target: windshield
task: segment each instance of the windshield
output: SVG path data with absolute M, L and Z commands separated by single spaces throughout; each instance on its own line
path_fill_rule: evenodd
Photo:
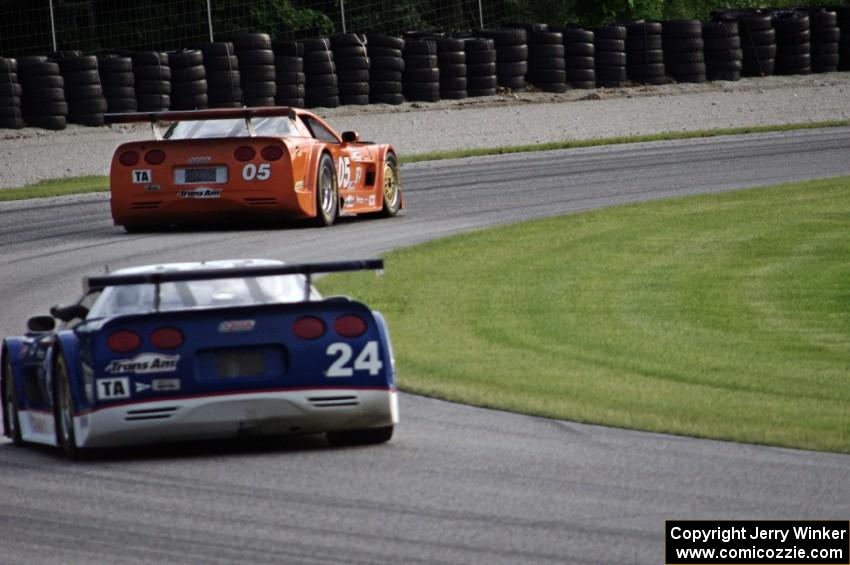
M 221 279 L 165 283 L 160 286 L 160 302 L 159 311 L 170 311 L 190 309 L 278 303 L 290 303 L 304 301 L 305 276 L 300 275 L 275 276 Z M 87 319 L 101 318 L 124 314 L 148 313 L 154 310 L 154 302 L 155 286 L 151 284 L 132 285 L 109 287 L 102 292 L 88 314 Z M 310 299 L 321 299 L 319 293 L 311 287 Z
M 248 133 L 244 119 L 225 119 L 221 120 L 184 121 L 173 123 L 164 136 L 165 139 L 197 139 L 247 137 Z M 286 117 L 267 117 L 265 118 L 253 118 L 251 122 L 257 135 L 274 137 L 295 136 L 300 136 L 291 120 Z

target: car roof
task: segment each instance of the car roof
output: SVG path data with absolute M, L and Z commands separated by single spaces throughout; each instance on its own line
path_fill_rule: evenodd
M 161 272 L 190 271 L 208 269 L 221 269 L 279 265 L 286 264 L 282 261 L 266 259 L 231 259 L 229 260 L 218 260 L 194 262 L 180 262 L 149 265 L 124 268 L 116 270 L 111 274 L 141 274 Z

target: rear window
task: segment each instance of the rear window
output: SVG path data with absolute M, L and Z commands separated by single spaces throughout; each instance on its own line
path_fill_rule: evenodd
M 222 120 L 207 120 L 174 122 L 162 137 L 166 139 L 200 139 L 246 137 L 248 136 L 246 124 L 244 119 L 224 119 Z M 300 136 L 293 123 L 288 117 L 279 117 L 253 118 L 251 122 L 257 135 L 275 137 Z
M 167 311 L 247 305 L 301 302 L 304 298 L 305 277 L 298 275 L 221 279 L 167 283 L 161 285 L 159 311 Z M 87 318 L 92 319 L 125 314 L 147 313 L 154 310 L 154 285 L 149 284 L 110 287 L 106 288 L 93 306 Z M 311 288 L 311 299 L 320 299 L 318 292 Z

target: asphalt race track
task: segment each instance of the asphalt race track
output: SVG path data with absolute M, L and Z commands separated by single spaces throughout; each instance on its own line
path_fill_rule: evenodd
M 670 518 L 850 518 L 850 456 L 744 445 L 628 431 L 520 416 L 403 394 L 401 424 L 389 445 L 364 448 L 330 448 L 320 436 L 247 443 L 195 444 L 112 452 L 81 463 L 71 463 L 49 448 L 18 449 L 0 440 L 0 563 L 458 563 L 663 563 L 663 520 Z M 850 128 L 620 146 L 407 165 L 402 170 L 408 208 L 399 218 L 388 220 L 347 220 L 329 230 L 309 228 L 207 231 L 130 235 L 111 225 L 105 195 L 0 205 L 0 329 L 4 335 L 22 332 L 26 318 L 79 293 L 81 275 L 130 264 L 235 257 L 268 257 L 294 261 L 368 257 L 399 247 L 477 227 L 630 202 L 850 173 Z

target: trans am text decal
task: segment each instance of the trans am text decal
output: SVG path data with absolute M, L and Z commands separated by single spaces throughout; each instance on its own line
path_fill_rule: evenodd
M 110 362 L 105 369 L 106 372 L 114 374 L 118 373 L 145 374 L 167 372 L 172 372 L 176 370 L 180 355 L 168 355 L 153 353 L 142 353 L 132 358 L 120 360 L 114 360 Z

